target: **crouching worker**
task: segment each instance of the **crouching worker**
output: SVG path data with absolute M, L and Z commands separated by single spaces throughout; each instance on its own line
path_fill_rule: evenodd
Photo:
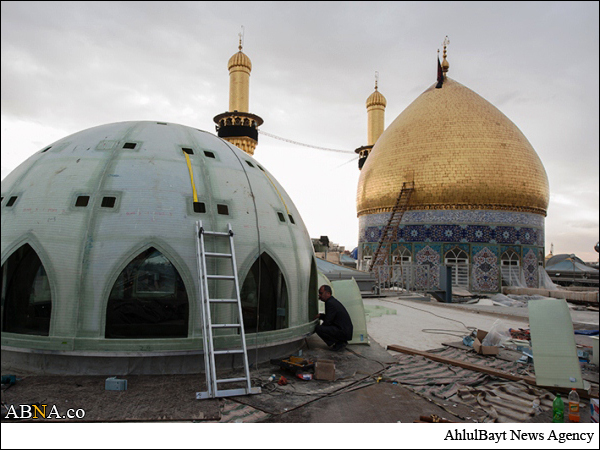
M 324 322 L 316 327 L 315 331 L 333 351 L 338 351 L 344 348 L 352 338 L 353 330 L 353 325 L 350 317 L 346 309 L 332 294 L 331 286 L 324 285 L 319 288 L 319 299 L 325 303 L 325 313 L 318 314 L 316 318 L 320 319 Z

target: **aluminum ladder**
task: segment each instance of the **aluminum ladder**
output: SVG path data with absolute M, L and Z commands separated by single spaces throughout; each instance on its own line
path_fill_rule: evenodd
M 204 356 L 207 391 L 196 393 L 196 398 L 201 399 L 256 394 L 261 392 L 260 387 L 251 387 L 251 383 L 243 321 L 242 310 L 233 238 L 234 234 L 230 222 L 227 232 L 208 231 L 203 228 L 202 221 L 196 221 L 196 238 L 198 262 L 198 271 L 202 308 L 203 341 L 204 347 Z M 239 354 L 243 356 L 245 376 L 237 378 L 218 379 L 215 362 L 215 355 L 234 355 Z M 222 350 L 214 350 L 213 329 L 235 329 L 239 330 L 240 343 L 238 347 Z M 227 323 L 213 323 L 211 316 L 211 305 L 222 305 L 224 304 L 237 304 L 237 322 Z M 209 280 L 222 280 L 234 283 L 236 299 L 222 299 L 210 298 Z M 233 270 L 231 275 L 208 274 L 207 258 L 229 259 Z M 228 237 L 230 253 L 223 253 L 207 252 L 205 248 L 205 236 L 211 236 L 216 239 Z M 219 384 L 236 383 L 245 382 L 245 388 L 225 389 L 219 389 Z

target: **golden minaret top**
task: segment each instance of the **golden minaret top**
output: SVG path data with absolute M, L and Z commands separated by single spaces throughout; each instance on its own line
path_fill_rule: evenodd
M 248 154 L 253 155 L 258 141 L 258 127 L 263 123 L 263 119 L 256 115 L 249 112 L 249 84 L 252 65 L 249 57 L 242 52 L 243 44 L 243 27 L 239 37 L 238 51 L 228 61 L 229 79 L 229 110 L 212 118 L 216 124 L 216 129 L 218 136 L 237 146 Z
M 233 55 L 230 59 L 228 63 L 228 69 L 231 73 L 233 69 L 240 70 L 244 72 L 249 76 L 252 66 L 251 62 L 249 58 L 246 54 L 242 52 L 243 44 L 242 37 L 242 33 L 239 33 L 239 39 L 238 52 Z
M 380 106 L 384 108 L 386 107 L 387 102 L 385 98 L 378 90 L 378 74 L 376 74 L 375 85 L 374 92 L 368 97 L 366 101 L 366 105 L 367 109 L 376 106 Z

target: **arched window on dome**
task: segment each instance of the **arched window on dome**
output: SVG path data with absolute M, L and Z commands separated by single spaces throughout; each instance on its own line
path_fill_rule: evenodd
M 143 339 L 148 338 L 185 338 L 188 334 L 188 316 L 189 306 L 187 293 L 182 279 L 175 267 L 161 252 L 154 248 L 149 248 L 130 262 L 120 274 L 111 291 L 107 306 L 106 317 L 105 338 Z
M 241 289 L 241 298 L 245 331 L 249 333 L 283 329 L 288 327 L 288 313 L 289 309 L 287 285 L 284 276 L 276 262 L 264 251 L 252 266 L 245 279 Z
M 49 336 L 52 303 L 52 299 L 49 281 L 46 271 L 40 259 L 35 251 L 29 244 L 25 244 L 12 254 L 1 268 L 2 289 L 2 331 L 21 334 Z
M 467 253 L 463 250 L 457 247 L 456 247 L 445 253 L 445 264 L 452 267 L 452 285 L 458 287 L 463 287 L 468 289 L 469 285 L 469 258 Z
M 523 284 L 521 280 L 520 267 L 520 258 L 517 252 L 513 249 L 509 249 L 501 255 L 501 263 L 502 285 L 507 286 L 522 286 Z

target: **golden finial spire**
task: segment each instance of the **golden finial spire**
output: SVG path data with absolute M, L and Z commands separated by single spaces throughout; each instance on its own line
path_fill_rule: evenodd
M 379 75 L 378 71 L 375 71 L 375 90 L 379 89 L 378 88 L 378 81 Z
M 242 51 L 243 45 L 244 30 L 244 26 L 242 24 L 241 28 L 241 32 L 238 34 L 239 38 L 239 51 Z
M 446 36 L 443 42 L 443 54 L 442 69 L 444 73 L 447 73 L 449 68 L 449 64 L 446 58 L 447 54 L 447 47 L 450 43 L 448 36 Z M 438 52 L 439 54 L 439 49 Z

